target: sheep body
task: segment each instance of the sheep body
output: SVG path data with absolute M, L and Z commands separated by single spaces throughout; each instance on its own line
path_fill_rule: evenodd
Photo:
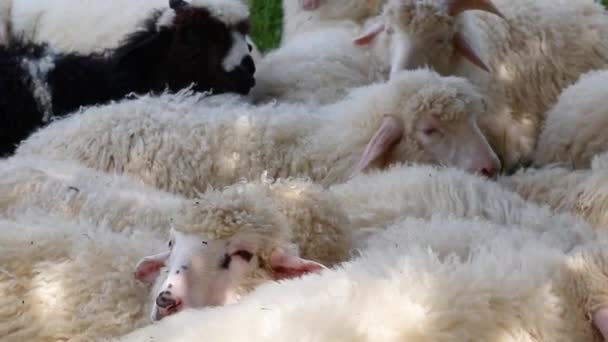
M 530 203 L 517 194 L 505 189 L 499 184 L 450 168 L 443 169 L 430 166 L 403 166 L 397 165 L 385 170 L 375 171 L 355 177 L 344 183 L 331 186 L 330 190 L 337 198 L 347 213 L 353 228 L 365 231 L 369 228 L 372 233 L 382 228 L 411 217 L 426 219 L 430 219 L 435 215 L 473 220 L 483 220 L 494 224 L 522 227 L 538 234 L 537 240 L 566 251 L 587 241 L 593 240 L 596 234 L 590 226 L 583 221 L 567 213 L 556 213 L 546 207 Z
M 137 261 L 152 250 L 162 248 L 166 241 L 150 232 L 143 231 L 121 234 L 112 232 L 107 228 L 72 222 L 34 212 L 22 214 L 16 221 L 0 220 L 0 227 L 3 233 L 0 239 L 0 258 L 2 266 L 0 274 L 0 288 L 2 292 L 0 315 L 0 335 L 3 340 L 20 341 L 54 341 L 61 340 L 90 341 L 119 336 L 145 324 L 147 319 L 148 289 L 133 278 L 133 268 Z
M 354 170 L 366 147 L 387 113 L 394 115 L 400 139 L 390 152 L 382 155 L 390 161 L 438 162 L 442 157 L 423 149 L 417 137 L 415 124 L 430 119 L 434 124 L 445 122 L 446 127 L 461 125 L 470 142 L 457 142 L 460 133 L 445 138 L 451 148 L 462 148 L 446 155 L 452 160 L 443 161 L 477 172 L 478 160 L 469 158 L 471 149 L 492 163 L 498 161 L 476 126 L 475 116 L 486 108 L 476 90 L 462 78 L 444 78 L 427 70 L 410 71 L 387 83 L 372 85 L 354 90 L 343 101 L 317 109 L 313 115 L 309 107 L 299 104 L 268 104 L 254 107 L 231 95 L 215 99 L 183 92 L 175 96 L 143 97 L 106 106 L 88 108 L 85 112 L 57 122 L 38 132 L 20 146 L 18 154 L 40 154 L 56 159 L 73 159 L 95 169 L 129 174 L 147 184 L 191 197 L 198 192 L 204 192 L 208 185 L 219 187 L 234 183 L 240 179 L 257 179 L 264 171 L 272 178 L 298 177 L 305 176 L 326 185 L 345 180 Z M 203 105 L 209 99 L 214 105 Z
M 363 256 L 319 275 L 282 283 L 263 286 L 237 305 L 217 309 L 185 312 L 126 336 L 121 341 L 139 341 L 149 339 L 168 341 L 186 341 L 204 338 L 214 340 L 287 341 L 310 341 L 346 340 L 353 341 L 428 341 L 479 340 L 532 341 L 602 341 L 601 337 L 586 316 L 595 309 L 604 291 L 594 286 L 605 284 L 606 274 L 605 255 L 589 249 L 567 255 L 560 251 L 538 243 L 529 231 L 494 226 L 487 223 L 454 219 L 436 218 L 428 222 L 410 219 L 398 224 L 376 238 L 377 248 L 370 246 Z M 225 329 L 238 323 L 243 329 Z M 599 261 L 579 256 L 595 255 Z
M 519 194 L 527 200 L 547 205 L 556 210 L 570 212 L 589 222 L 593 227 L 603 228 L 608 226 L 608 202 L 606 186 L 606 179 L 608 179 L 608 169 L 604 167 L 606 155 L 602 154 L 595 157 L 592 162 L 594 168 L 585 170 L 575 170 L 554 166 L 549 166 L 538 169 L 527 169 L 521 170 L 511 176 L 501 177 L 498 182 L 506 188 Z
M 281 46 L 303 33 L 312 32 L 316 30 L 341 24 L 348 22 L 360 24 L 366 19 L 379 13 L 380 9 L 380 3 L 372 5 L 366 0 L 325 0 L 317 1 L 314 9 L 308 10 L 303 9 L 302 1 L 298 0 L 282 0 L 283 12 L 283 22 L 282 39 Z
M 608 142 L 604 136 L 605 129 L 608 125 L 608 111 L 605 104 L 607 92 L 605 86 L 608 82 L 608 71 L 594 71 L 584 75 L 574 84 L 562 92 L 553 108 L 548 112 L 532 159 L 536 166 L 540 166 L 555 163 L 563 163 L 576 168 L 590 168 L 593 157 L 599 153 L 608 150 Z
M 353 23 L 345 23 L 299 35 L 284 44 L 276 50 L 268 52 L 257 65 L 256 76 L 256 84 L 252 90 L 250 95 L 255 102 L 263 102 L 273 100 L 284 102 L 293 102 L 323 104 L 334 102 L 345 96 L 351 88 L 359 87 L 378 81 L 386 79 L 388 63 L 380 58 L 381 45 L 375 46 L 371 49 L 363 49 L 353 45 L 351 41 L 352 37 L 358 33 L 360 26 Z

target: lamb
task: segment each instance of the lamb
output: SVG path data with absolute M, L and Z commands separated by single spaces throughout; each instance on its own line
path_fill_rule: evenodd
M 546 115 L 546 119 L 539 137 L 532 159 L 535 166 L 541 166 L 556 163 L 561 163 L 577 169 L 589 168 L 593 157 L 597 154 L 608 150 L 608 142 L 604 136 L 605 130 L 608 125 L 608 110 L 605 105 L 606 98 L 608 94 L 605 86 L 608 82 L 608 71 L 601 70 L 583 74 L 575 84 L 565 89 L 559 97 L 557 102 Z
M 429 70 L 418 70 L 404 73 L 387 83 L 376 84 L 354 90 L 342 101 L 317 109 L 313 115 L 305 105 L 283 104 L 249 105 L 229 96 L 214 100 L 186 92 L 158 97 L 145 96 L 108 106 L 90 108 L 85 112 L 57 122 L 31 136 L 18 149 L 18 155 L 44 155 L 54 159 L 77 160 L 90 167 L 103 171 L 125 173 L 145 183 L 167 191 L 191 197 L 206 190 L 207 186 L 220 187 L 231 184 L 241 179 L 257 179 L 265 172 L 270 178 L 309 177 L 323 185 L 344 181 L 352 174 L 400 161 L 416 161 L 457 166 L 470 172 L 493 176 L 501 168 L 498 159 L 477 127 L 476 118 L 487 108 L 483 99 L 465 79 L 441 76 Z M 210 99 L 215 103 L 206 107 L 204 101 Z
M 362 24 L 365 20 L 378 14 L 384 1 L 368 0 L 282 0 L 283 14 L 283 25 L 281 45 L 285 44 L 302 33 L 311 32 L 323 27 L 330 26 L 336 23 L 342 23 L 347 21 L 358 24 Z
M 536 242 L 530 231 L 490 225 L 484 222 L 436 217 L 429 222 L 413 219 L 406 220 L 378 236 L 361 257 L 320 274 L 275 284 L 261 286 L 238 304 L 214 309 L 189 310 L 134 332 L 120 339 L 124 342 L 149 340 L 176 341 L 208 340 L 287 341 L 452 341 L 456 340 L 485 341 L 602 341 L 606 334 L 605 299 L 608 270 L 606 262 L 606 241 L 591 243 L 567 253 Z M 226 329 L 237 324 L 240 329 Z
M 476 84 L 494 101 L 497 108 L 495 115 L 480 119 L 483 130 L 508 172 L 519 165 L 529 163 L 546 112 L 564 88 L 575 82 L 582 73 L 605 67 L 608 56 L 608 18 L 602 5 L 592 0 L 568 1 L 507 0 L 459 1 L 435 0 L 389 0 L 384 9 L 385 23 L 374 26 L 354 40 L 359 44 L 367 44 L 380 32 L 392 33 L 392 71 L 428 65 L 444 75 L 457 75 L 466 77 Z M 483 12 L 472 12 L 476 8 Z
M 119 233 L 110 231 L 107 227 L 75 223 L 36 212 L 27 212 L 14 221 L 0 220 L 0 260 L 2 267 L 0 274 L 0 288 L 2 292 L 0 315 L 0 337 L 4 340 L 38 341 L 43 340 L 96 340 L 119 336 L 144 325 L 151 319 L 148 313 L 160 307 L 165 308 L 168 300 L 166 291 L 159 293 L 145 284 L 152 278 L 153 267 L 160 267 L 158 255 L 154 264 L 146 255 L 154 251 L 167 249 L 166 242 L 150 231 L 140 230 Z M 171 309 L 172 313 L 185 309 L 219 304 L 223 293 L 227 299 L 235 290 L 244 291 L 262 280 L 287 279 L 324 269 L 321 264 L 301 258 L 290 246 L 288 237 L 281 227 L 262 222 L 257 226 L 239 226 L 237 222 L 221 222 L 217 221 L 205 229 L 212 230 L 211 226 L 224 229 L 205 236 L 204 232 L 188 234 L 172 230 L 167 268 L 177 262 L 183 278 L 190 281 L 179 306 Z M 175 283 L 167 286 L 174 293 L 181 291 L 178 277 L 172 272 L 166 275 L 164 268 L 154 270 L 163 274 L 157 278 L 160 285 L 165 278 Z M 217 277 L 207 277 L 202 283 L 200 276 L 213 272 Z M 156 300 L 150 302 L 149 292 Z
M 139 28 L 138 24 L 153 10 L 163 10 L 166 6 L 166 0 L 129 0 L 128 2 L 112 0 L 88 0 L 75 2 L 67 0 L 57 0 L 50 2 L 35 0 L 4 0 L 6 9 L 0 10 L 0 21 L 7 29 L 4 44 L 10 44 L 11 40 L 17 39 L 38 44 L 46 44 L 55 52 L 63 52 L 88 54 L 117 48 L 123 37 Z M 247 36 L 248 43 L 252 45 L 252 57 L 256 63 L 261 59 L 261 55 L 251 38 Z M 0 32 L 0 45 L 3 44 L 2 34 Z M 192 0 L 192 4 L 196 5 L 199 0 Z
M 215 94 L 226 92 L 248 93 L 255 81 L 253 75 L 255 68 L 244 37 L 247 32 L 247 8 L 240 3 L 222 0 L 201 0 L 203 5 L 194 6 L 180 0 L 169 0 L 170 8 L 155 12 L 145 23 L 145 29 L 130 34 L 119 47 L 107 54 L 56 54 L 45 52 L 43 46 L 16 42 L 7 47 L 0 47 L 0 73 L 4 76 L 0 81 L 3 94 L 0 104 L 0 155 L 12 153 L 16 144 L 26 137 L 35 129 L 46 124 L 53 117 L 62 116 L 84 105 L 98 104 L 120 99 L 131 93 L 161 92 L 167 89 L 174 92 L 194 84 L 193 89 L 197 91 L 211 91 Z

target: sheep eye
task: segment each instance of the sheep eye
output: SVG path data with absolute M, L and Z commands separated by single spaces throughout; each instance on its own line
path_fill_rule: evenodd
M 209 243 L 206 241 L 202 241 L 203 246 L 204 245 L 207 245 Z
M 249 22 L 245 21 L 243 21 L 238 24 L 237 23 L 236 30 L 239 32 L 244 35 L 248 35 L 250 30 L 250 27 Z
M 427 135 L 425 136 L 441 135 L 441 132 L 438 130 L 434 128 L 428 128 L 423 130 L 423 134 Z
M 173 242 L 171 239 L 168 243 L 168 247 L 171 248 L 173 246 Z

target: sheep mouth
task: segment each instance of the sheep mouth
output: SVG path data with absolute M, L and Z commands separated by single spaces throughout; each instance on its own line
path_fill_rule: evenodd
M 166 317 L 173 315 L 183 310 L 183 306 L 184 305 L 180 304 L 179 305 L 171 306 L 167 308 L 164 308 L 156 307 L 154 313 L 153 317 L 153 321 L 159 321 Z

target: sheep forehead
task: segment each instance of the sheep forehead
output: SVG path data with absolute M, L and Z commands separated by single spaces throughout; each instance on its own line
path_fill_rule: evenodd
M 211 239 L 220 239 L 227 240 L 241 234 L 253 234 L 251 235 L 277 240 L 281 240 L 288 239 L 290 236 L 287 224 L 283 217 L 274 212 L 241 207 L 237 205 L 224 207 L 212 206 L 206 207 L 199 201 L 195 201 L 186 207 L 183 215 L 176 220 L 175 225 L 179 230 L 200 234 Z
M 430 113 L 436 115 L 442 122 L 455 122 L 476 117 L 478 109 L 476 108 L 479 103 L 479 99 L 474 96 L 469 96 L 452 87 L 440 86 L 434 86 L 421 88 L 415 96 L 410 97 L 407 101 L 406 107 L 418 115 L 422 113 Z
M 393 25 L 400 28 L 406 32 L 412 34 L 420 34 L 432 32 L 445 32 L 451 30 L 454 26 L 454 18 L 448 15 L 445 2 L 434 0 L 391 0 L 387 5 L 384 12 L 388 22 Z

